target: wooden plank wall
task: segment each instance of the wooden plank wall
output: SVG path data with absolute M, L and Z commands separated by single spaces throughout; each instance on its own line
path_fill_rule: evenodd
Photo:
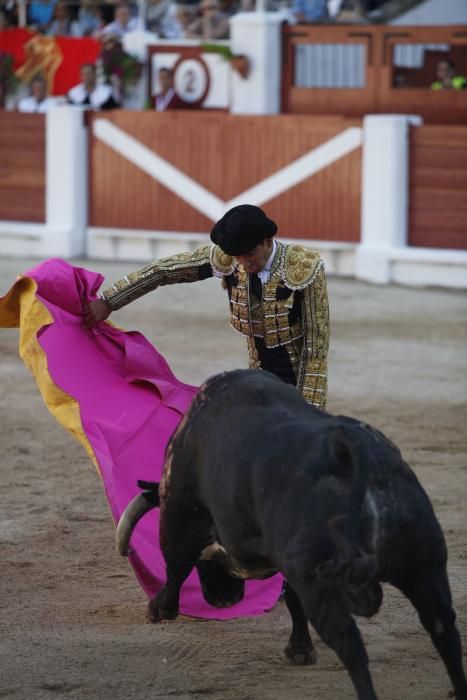
M 352 25 L 344 26 L 298 24 L 283 26 L 282 94 L 282 111 L 288 113 L 317 115 L 338 114 L 344 117 L 360 118 L 366 114 L 379 113 L 389 114 L 397 113 L 422 115 L 425 123 L 442 124 L 448 123 L 463 124 L 467 123 L 467 90 L 455 91 L 430 91 L 430 85 L 435 79 L 435 72 L 427 80 L 425 88 L 398 88 L 394 83 L 393 50 L 395 46 L 420 44 L 429 45 L 444 44 L 450 46 L 450 52 L 443 55 L 454 61 L 459 73 L 463 74 L 467 64 L 467 27 L 454 25 L 417 27 L 405 26 L 371 25 L 358 26 Z M 365 47 L 366 65 L 366 78 L 364 87 L 339 89 L 295 87 L 295 51 L 297 46 L 307 44 L 359 44 Z
M 409 224 L 409 245 L 416 246 L 455 249 L 467 249 L 467 126 L 443 126 L 425 125 L 420 127 L 412 127 L 410 141 L 410 201 Z
M 283 55 L 282 68 L 281 111 L 285 113 L 319 115 L 339 115 L 343 117 L 358 119 L 369 113 L 375 112 L 375 98 L 378 88 L 378 65 L 375 58 L 381 51 L 381 33 L 378 27 L 366 27 L 306 24 L 289 25 L 283 24 Z M 295 52 L 298 45 L 331 44 L 360 45 L 365 48 L 365 86 L 361 88 L 311 88 L 295 86 L 295 77 L 296 63 Z
M 0 220 L 41 223 L 45 222 L 45 116 L 40 114 L 28 114 L 5 112 L 0 111 Z
M 233 116 L 225 114 L 181 111 L 168 113 L 116 111 L 110 114 L 93 115 L 90 119 L 108 119 L 224 201 L 231 199 L 351 126 L 360 126 L 362 122 L 333 118 L 315 118 L 299 115 L 253 117 Z M 165 231 L 210 232 L 213 222 L 93 136 L 90 145 L 90 226 Z M 281 237 L 357 242 L 360 237 L 361 147 L 263 205 L 268 214 L 277 221 Z

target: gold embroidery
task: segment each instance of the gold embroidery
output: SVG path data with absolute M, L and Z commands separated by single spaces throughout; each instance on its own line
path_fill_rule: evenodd
M 236 266 L 235 258 L 224 253 L 218 245 L 214 245 L 211 247 L 210 260 L 212 266 L 215 271 L 225 275 L 231 274 L 234 270 Z
M 185 253 L 179 254 L 154 261 L 118 281 L 111 287 L 103 292 L 103 298 L 107 300 L 113 310 L 117 310 L 134 300 L 162 285 L 186 282 L 196 282 L 199 278 L 199 269 L 205 265 L 210 265 L 210 255 L 212 246 L 207 245 L 197 249 L 192 253 Z
M 322 265 L 322 261 L 317 253 L 302 246 L 296 245 L 290 245 L 286 247 L 283 269 L 284 281 L 288 287 L 295 290 L 299 289 L 303 289 L 312 283 L 314 275 Z
M 263 338 L 267 348 L 271 349 L 280 346 L 286 350 L 297 380 L 297 388 L 309 404 L 325 409 L 327 394 L 327 356 L 329 341 L 329 323 L 327 289 L 323 263 L 315 253 L 298 246 L 285 246 L 279 243 L 279 249 L 273 264 L 271 278 L 263 287 L 262 305 L 251 310 L 251 319 L 248 323 L 247 314 L 243 313 L 241 323 L 239 319 L 240 312 L 233 313 L 232 324 L 240 332 L 246 335 L 250 359 L 250 368 L 261 367 L 253 335 Z M 303 289 L 303 298 L 300 316 L 294 324 L 288 324 L 289 311 L 293 308 L 295 292 Z M 294 293 L 284 300 L 276 299 L 277 288 L 285 283 Z M 239 267 L 239 277 L 242 301 L 247 299 L 245 288 L 247 280 Z M 285 273 L 289 247 L 292 248 L 292 264 L 287 267 L 287 278 Z M 237 304 L 232 304 L 233 311 L 238 308 Z M 234 298 L 238 302 L 240 298 L 237 293 Z M 261 318 L 258 323 L 258 310 Z M 303 282 L 308 278 L 308 284 Z
M 260 369 L 261 367 L 259 360 L 258 353 L 254 341 L 252 337 L 247 337 L 247 343 L 249 358 L 249 369 Z
M 308 402 L 325 409 L 327 394 L 327 356 L 329 345 L 329 316 L 326 280 L 322 265 L 315 276 L 313 284 L 305 289 L 302 307 L 302 316 L 303 332 L 306 342 L 304 343 L 298 376 L 297 387 Z
M 192 253 L 184 253 L 156 261 L 121 279 L 103 294 L 113 308 L 117 309 L 160 285 L 195 281 L 209 274 L 204 270 L 200 274 L 200 268 L 206 265 L 226 276 L 235 273 L 234 284 L 230 285 L 231 326 L 245 337 L 247 341 L 251 367 L 261 367 L 254 337 L 262 338 L 267 350 L 283 346 L 289 358 L 297 381 L 297 388 L 309 403 L 324 408 L 326 403 L 327 383 L 327 371 L 326 360 L 329 342 L 329 324 L 327 291 L 323 263 L 316 253 L 301 246 L 278 244 L 269 281 L 263 285 L 262 300 L 250 297 L 248 288 L 249 278 L 245 270 L 216 246 L 203 246 Z M 290 324 L 290 312 L 294 307 L 298 290 L 302 299 L 300 311 L 296 320 Z M 283 291 L 284 286 L 292 291 L 286 299 L 276 299 L 279 286 Z

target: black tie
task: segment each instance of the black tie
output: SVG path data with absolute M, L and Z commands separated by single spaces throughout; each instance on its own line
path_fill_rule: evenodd
M 257 273 L 250 273 L 250 286 L 251 290 L 256 297 L 260 300 L 262 299 L 262 284 L 260 279 Z

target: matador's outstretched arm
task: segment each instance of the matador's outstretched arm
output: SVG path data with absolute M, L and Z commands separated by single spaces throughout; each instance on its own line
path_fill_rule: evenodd
M 160 286 L 169 284 L 189 282 L 193 282 L 212 277 L 213 271 L 211 261 L 213 245 L 205 245 L 190 253 L 183 253 L 153 261 L 142 268 L 124 277 L 103 292 L 102 297 L 110 306 L 112 310 L 116 310 Z

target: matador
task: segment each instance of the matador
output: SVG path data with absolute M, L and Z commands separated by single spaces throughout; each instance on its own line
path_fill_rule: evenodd
M 327 356 L 329 344 L 329 318 L 327 288 L 323 262 L 317 252 L 302 246 L 276 241 L 277 225 L 259 207 L 245 204 L 230 209 L 214 226 L 211 232 L 212 245 L 201 246 L 192 253 L 183 253 L 157 260 L 124 277 L 103 292 L 101 299 L 91 302 L 84 310 L 85 327 L 89 327 L 106 318 L 113 312 L 161 285 L 192 282 L 218 276 L 229 297 L 231 326 L 246 338 L 251 368 L 262 368 L 273 373 L 286 382 L 295 385 L 307 402 L 317 407 L 325 408 L 327 394 Z

